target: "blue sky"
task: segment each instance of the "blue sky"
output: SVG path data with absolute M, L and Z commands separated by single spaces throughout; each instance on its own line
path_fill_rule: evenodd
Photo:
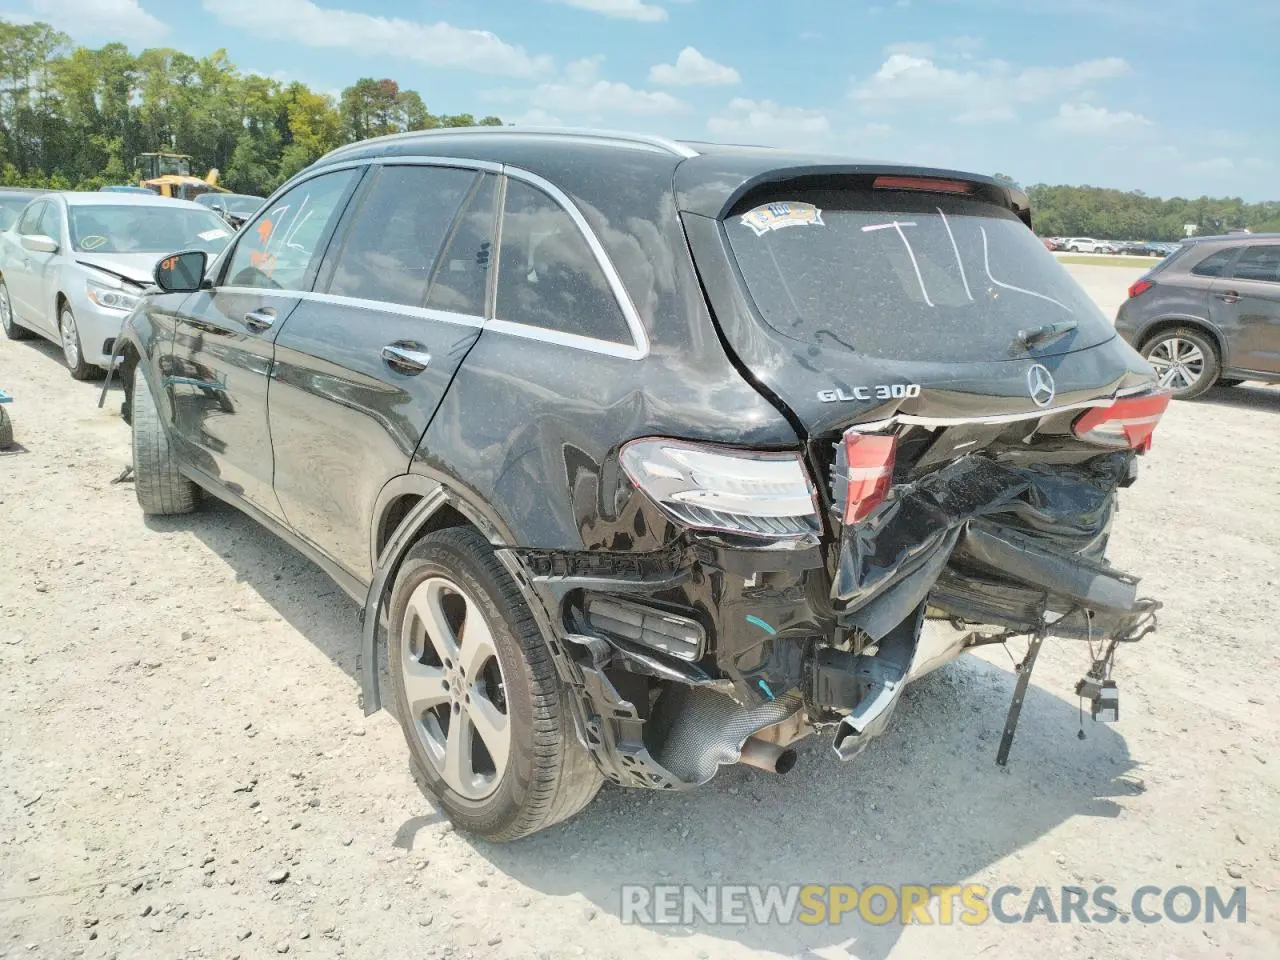
M 362 76 L 388 77 L 419 91 L 433 112 L 493 113 L 519 123 L 607 126 L 687 137 L 776 144 L 1010 174 L 1022 182 L 1089 183 L 1168 196 L 1239 195 L 1249 200 L 1280 199 L 1280 0 L 801 0 L 334 0 L 0 0 L 0 11 L 12 19 L 45 19 L 88 46 L 119 38 L 134 48 L 163 45 L 202 55 L 223 46 L 238 67 L 335 92 Z

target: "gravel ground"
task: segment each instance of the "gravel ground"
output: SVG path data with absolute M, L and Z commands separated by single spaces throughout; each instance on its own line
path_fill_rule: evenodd
M 805 742 L 797 768 L 784 779 L 734 767 L 698 792 L 674 796 L 608 789 L 572 823 L 514 845 L 496 848 L 454 833 L 412 781 L 399 728 L 385 712 L 365 720 L 356 700 L 357 609 L 313 566 L 232 509 L 214 505 L 190 517 L 144 522 L 128 483 L 111 483 L 128 460 L 128 430 L 113 412 L 95 408 L 98 385 L 71 382 L 52 345 L 0 341 L 0 383 L 11 392 L 20 450 L 0 460 L 0 957 L 302 957 L 860 957 L 1280 957 L 1280 713 L 1275 629 L 1280 597 L 1280 389 L 1248 385 L 1171 408 L 1136 488 L 1124 492 L 1111 557 L 1167 603 L 1158 633 L 1122 653 L 1116 669 L 1124 700 L 1118 726 L 1086 725 L 1081 741 L 1074 683 L 1088 665 L 1080 644 L 1049 642 L 1042 653 L 1007 771 L 993 760 L 1013 684 L 1010 655 L 1000 648 L 964 658 L 911 687 L 890 731 L 850 766 L 837 763 L 825 742 Z M 622 883 L 977 883 L 1020 886 L 1113 883 L 1123 899 L 1141 884 L 1247 887 L 1247 922 L 873 927 L 851 918 L 840 926 L 640 927 L 619 922 Z M 1104 305 L 1123 293 L 1130 270 L 1083 278 Z

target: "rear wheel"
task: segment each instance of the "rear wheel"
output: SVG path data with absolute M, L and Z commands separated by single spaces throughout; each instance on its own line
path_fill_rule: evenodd
M 602 778 L 579 741 L 545 642 L 517 587 L 484 538 L 471 528 L 452 528 L 429 535 L 410 549 L 399 572 L 390 603 L 388 658 L 396 709 L 418 775 L 456 825 L 492 841 L 514 840 L 567 819 L 585 806 L 598 791 Z
M 73 313 L 68 304 L 64 303 L 59 307 L 59 334 L 66 364 L 73 379 L 82 381 L 91 379 L 103 373 L 100 367 L 85 362 L 80 337 Z
M 7 285 L 4 281 L 0 279 L 0 326 L 8 339 L 16 340 L 30 339 L 31 333 L 17 322 L 13 309 Z
M 1172 392 L 1176 399 L 1189 399 L 1199 396 L 1212 387 L 1218 378 L 1221 368 L 1216 348 L 1207 335 L 1197 329 L 1184 327 L 1162 331 L 1145 343 L 1141 351 L 1155 371 L 1161 385 Z
M 148 515 L 169 515 L 190 513 L 198 503 L 199 488 L 180 473 L 150 390 L 140 369 L 135 367 L 131 395 L 132 412 L 131 416 L 135 496 L 144 513 Z

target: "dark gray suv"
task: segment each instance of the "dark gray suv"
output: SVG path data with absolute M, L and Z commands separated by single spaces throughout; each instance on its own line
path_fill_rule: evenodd
M 1233 386 L 1245 380 L 1280 381 L 1280 234 L 1233 234 L 1185 241 L 1178 249 L 1130 287 L 1128 300 L 1120 307 L 1115 329 L 1144 355 L 1156 371 L 1162 385 L 1180 399 L 1197 397 L 1215 385 Z
M 156 283 L 121 335 L 139 504 L 148 515 L 185 513 L 206 493 L 229 501 L 320 565 L 364 610 L 361 663 L 365 709 L 379 708 L 378 651 L 386 648 L 393 704 L 421 779 L 458 824 L 493 840 L 512 839 L 565 819 L 588 802 L 603 781 L 656 790 L 688 790 L 739 761 L 782 773 L 796 760 L 791 743 L 821 731 L 846 761 L 886 727 L 907 683 L 977 645 L 1029 637 L 998 759 L 1004 762 L 1039 644 L 1049 635 L 1075 642 L 1094 719 L 1116 717 L 1115 650 L 1152 629 L 1157 604 L 1104 558 L 1115 504 L 1168 401 L 1150 370 L 1030 231 L 1026 195 L 988 176 L 612 133 L 483 129 L 400 135 L 339 148 L 281 187 L 216 259 L 182 250 L 159 262 Z

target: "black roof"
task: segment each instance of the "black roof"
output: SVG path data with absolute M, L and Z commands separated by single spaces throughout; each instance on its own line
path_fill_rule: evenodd
M 747 192 L 764 184 L 808 176 L 869 176 L 892 174 L 960 179 L 975 185 L 982 196 L 1028 217 L 1029 204 L 1023 191 L 985 176 L 951 170 L 755 146 L 676 141 L 648 135 L 591 130 L 490 127 L 473 127 L 402 133 L 340 147 L 319 160 L 315 166 L 374 157 L 424 156 L 488 161 L 518 167 L 549 180 L 578 200 L 599 206 L 616 187 L 616 180 L 642 167 L 669 189 L 673 181 L 680 209 L 713 217 L 722 217 Z

